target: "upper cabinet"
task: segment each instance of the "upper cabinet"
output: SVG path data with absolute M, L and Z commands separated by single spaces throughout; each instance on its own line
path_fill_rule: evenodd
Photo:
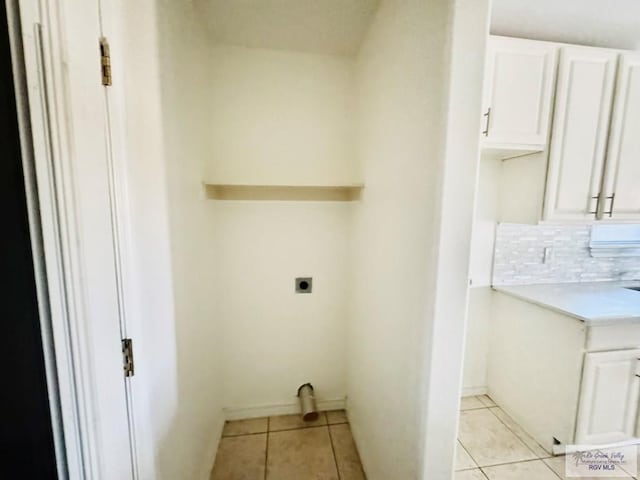
M 597 222 L 640 222 L 640 53 L 616 50 L 492 36 L 489 43 L 485 76 L 483 139 L 482 148 L 484 154 L 494 158 L 507 159 L 538 152 L 539 154 L 504 164 L 501 170 L 500 191 L 509 205 L 501 208 L 501 221 Z
M 615 220 L 640 220 L 640 54 L 622 54 L 619 63 L 618 76 L 610 136 L 603 193 L 606 202 L 601 210 L 601 216 Z
M 609 125 L 616 73 L 617 52 L 609 50 L 583 47 L 563 47 L 561 51 L 557 85 L 554 117 L 548 169 L 544 211 L 544 220 L 586 220 L 595 218 L 596 210 L 604 208 L 604 200 L 600 194 L 606 154 Z
M 543 219 L 553 221 L 640 221 L 640 54 L 584 47 L 563 47 L 561 51 L 545 197 Z
M 502 158 L 506 158 L 544 150 L 547 143 L 556 66 L 556 54 L 558 47 L 550 43 L 503 37 L 492 36 L 489 41 L 485 80 L 484 111 L 483 150 L 489 151 Z

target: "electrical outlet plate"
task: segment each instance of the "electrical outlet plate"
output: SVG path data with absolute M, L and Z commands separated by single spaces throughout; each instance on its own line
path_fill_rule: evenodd
M 295 279 L 295 293 L 312 293 L 312 285 L 313 281 L 312 277 L 299 277 Z

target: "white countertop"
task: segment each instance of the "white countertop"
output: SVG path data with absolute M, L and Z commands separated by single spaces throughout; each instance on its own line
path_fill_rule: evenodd
M 640 282 L 599 282 L 597 283 L 573 283 L 506 286 L 493 286 L 495 290 L 546 308 L 574 317 L 591 325 L 618 323 L 640 323 L 640 291 L 628 290 L 625 286 L 640 286 Z

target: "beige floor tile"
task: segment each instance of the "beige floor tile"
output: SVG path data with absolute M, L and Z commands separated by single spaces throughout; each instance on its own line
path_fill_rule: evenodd
M 487 480 L 485 476 L 480 469 L 469 470 L 459 471 L 455 472 L 454 476 L 454 480 Z
M 264 478 L 266 456 L 267 434 L 259 434 L 255 435 L 251 435 L 221 438 L 214 466 L 209 480 L 263 480 Z
M 328 424 L 335 424 L 348 423 L 348 421 L 345 410 L 336 410 L 332 411 L 328 411 L 326 412 Z
M 510 429 L 515 433 L 517 437 L 521 440 L 540 458 L 547 458 L 552 455 L 543 448 L 529 435 L 509 416 L 501 409 L 497 407 L 489 409 L 495 415 Z
M 542 460 L 535 460 L 535 461 L 515 463 L 484 468 L 483 471 L 489 480 L 558 480 L 557 476 Z
M 467 397 L 461 397 L 461 411 L 472 410 L 470 409 L 487 408 L 480 400 L 478 396 L 471 396 Z
M 267 461 L 267 480 L 338 480 L 338 473 L 335 464 L 328 427 L 318 427 L 269 433 L 269 439 Z
M 350 428 L 348 424 L 340 424 L 338 425 L 332 425 L 329 427 L 339 474 L 341 480 L 365 480 L 365 477 L 358 453 L 352 435 Z
M 557 457 L 548 458 L 543 460 L 554 472 L 563 479 L 567 479 L 571 480 L 577 477 L 567 477 L 565 473 L 565 456 L 555 456 Z M 601 479 L 604 477 L 578 477 L 582 480 L 596 480 Z M 626 477 L 616 477 L 622 479 L 626 478 L 631 479 L 631 475 Z
M 478 466 L 475 462 L 460 443 L 458 440 L 456 448 L 456 460 L 455 469 L 456 471 L 463 470 L 478 468 Z
M 326 416 L 324 412 L 320 412 L 318 419 L 315 421 L 305 422 L 299 414 L 287 415 L 270 417 L 269 426 L 269 431 L 271 432 L 304 428 L 319 426 L 327 424 Z
M 487 395 L 480 395 L 482 396 L 478 396 L 478 399 L 484 406 L 489 407 L 495 407 L 496 405 L 494 401 Z
M 488 409 L 480 409 L 461 412 L 460 419 L 459 440 L 467 451 L 480 467 L 504 463 L 535 459 L 538 457 Z
M 223 437 L 230 436 L 242 435 L 260 433 L 266 433 L 268 428 L 268 420 L 267 416 L 262 418 L 250 419 L 225 422 L 223 433 Z

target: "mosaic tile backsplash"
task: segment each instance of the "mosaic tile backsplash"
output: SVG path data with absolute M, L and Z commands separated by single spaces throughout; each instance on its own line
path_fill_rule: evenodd
M 507 224 L 497 225 L 494 257 L 493 278 L 493 285 L 512 285 L 607 281 L 640 279 L 640 257 L 627 257 L 595 258 L 590 256 L 589 245 L 591 227 L 587 225 L 572 226 Z M 546 262 L 544 264 L 545 248 L 551 248 Z

